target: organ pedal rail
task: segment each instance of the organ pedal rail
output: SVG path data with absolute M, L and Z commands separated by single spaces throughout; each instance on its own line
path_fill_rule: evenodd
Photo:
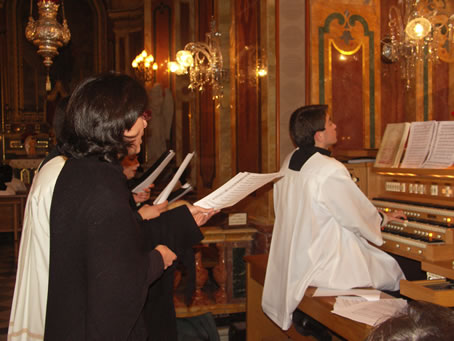
M 407 215 L 408 221 L 402 223 L 398 222 L 391 222 L 381 229 L 384 243 L 380 248 L 384 251 L 420 262 L 422 270 L 434 275 L 437 279 L 417 281 L 402 280 L 400 291 L 402 295 L 415 299 L 428 301 L 450 307 L 454 307 L 454 168 L 444 169 L 420 169 L 380 168 L 370 167 L 371 171 L 368 176 L 368 196 L 376 207 L 386 212 L 401 210 Z

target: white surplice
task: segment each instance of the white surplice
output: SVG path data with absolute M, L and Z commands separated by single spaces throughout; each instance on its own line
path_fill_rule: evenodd
M 308 286 L 342 289 L 357 287 L 372 287 L 384 290 L 398 290 L 400 281 L 404 276 L 398 264 L 391 256 L 366 242 L 369 241 L 380 246 L 383 242 L 380 230 L 381 218 L 376 209 L 352 180 L 345 166 L 333 158 L 317 153 L 311 156 L 298 172 L 288 168 L 292 153 L 284 161 L 280 172 L 285 176 L 274 185 L 274 198 L 275 220 L 262 298 L 262 307 L 265 313 L 284 330 L 290 329 L 292 314 L 302 299 Z
M 44 335 L 44 330 L 47 302 L 49 271 L 49 220 L 52 197 L 56 181 L 65 162 L 65 157 L 57 156 L 46 163 L 35 176 L 27 199 L 20 245 L 17 273 L 8 333 L 8 340 L 13 341 L 42 340 Z

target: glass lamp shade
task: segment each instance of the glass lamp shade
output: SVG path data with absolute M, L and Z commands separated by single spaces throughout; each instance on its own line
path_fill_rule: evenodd
M 430 32 L 432 28 L 432 26 L 429 20 L 425 18 L 421 17 L 419 17 L 414 19 L 409 22 L 408 23 L 405 29 L 405 31 L 408 36 L 409 37 L 414 40 L 420 40 L 425 38 Z
M 193 66 L 194 61 L 193 58 L 192 54 L 188 51 L 184 50 L 181 50 L 177 52 L 176 57 L 177 62 L 185 68 Z

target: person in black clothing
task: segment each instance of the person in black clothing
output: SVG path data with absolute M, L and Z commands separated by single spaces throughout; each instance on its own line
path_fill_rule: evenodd
M 147 104 L 147 95 L 143 86 L 129 76 L 113 73 L 107 73 L 86 79 L 74 91 L 69 100 L 58 149 L 67 159 L 58 177 L 53 195 L 50 216 L 50 249 L 49 284 L 44 340 L 142 340 L 153 339 L 153 331 L 146 328 L 143 316 L 143 310 L 149 287 L 172 264 L 176 257 L 175 253 L 164 245 L 156 245 L 155 229 L 140 224 L 129 202 L 130 194 L 120 161 L 123 157 L 138 154 L 146 122 L 141 116 Z M 161 214 L 158 222 L 167 226 L 186 225 L 186 231 L 198 231 L 187 238 L 186 243 L 196 243 L 203 237 L 197 227 L 206 221 L 216 212 L 193 206 L 180 206 L 171 214 Z

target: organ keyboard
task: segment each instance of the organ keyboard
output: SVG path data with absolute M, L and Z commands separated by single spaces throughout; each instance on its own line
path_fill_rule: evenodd
M 407 297 L 429 301 L 447 306 L 454 306 L 454 173 L 454 169 L 418 169 L 374 168 L 367 166 L 372 170 L 368 172 L 368 196 L 376 207 L 385 212 L 392 212 L 401 209 L 406 215 L 408 220 L 404 222 L 391 222 L 381 229 L 384 243 L 380 248 L 389 253 L 422 263 L 421 269 L 448 279 L 414 281 L 402 280 L 400 284 L 400 292 Z
M 419 261 L 428 260 L 428 261 L 447 260 L 454 258 L 454 227 L 451 223 L 454 219 L 454 210 L 415 205 L 410 203 L 395 202 L 384 199 L 375 199 L 371 201 L 376 207 L 386 212 L 401 210 L 407 215 L 409 221 L 401 222 L 389 222 L 382 230 L 382 234 L 384 242 L 381 248 L 386 251 Z
M 452 192 L 454 188 L 454 169 L 431 170 L 427 169 L 390 169 L 374 168 L 370 181 L 376 184 L 368 194 L 372 199 L 372 203 L 379 209 L 385 212 L 392 212 L 401 209 L 406 215 L 408 220 L 404 222 L 390 222 L 382 230 L 384 243 L 381 248 L 385 251 L 418 261 L 438 261 L 454 259 L 454 196 Z

